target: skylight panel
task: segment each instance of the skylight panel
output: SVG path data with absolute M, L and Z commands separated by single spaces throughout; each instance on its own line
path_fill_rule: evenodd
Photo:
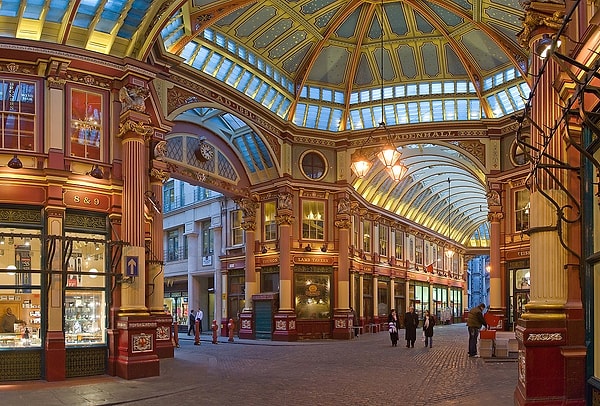
M 244 71 L 242 67 L 236 64 L 231 70 L 231 71 L 226 80 L 226 83 L 234 87 L 241 75 Z
M 458 120 L 468 120 L 468 107 L 467 100 L 465 99 L 458 99 L 460 100 L 456 100 L 457 110 L 456 108 L 458 115 Z
M 210 57 L 204 69 L 205 72 L 212 75 L 215 73 L 224 57 L 215 53 L 213 53 Z
M 343 116 L 343 113 L 341 109 L 333 109 L 331 116 L 329 130 L 332 131 L 339 131 L 341 124 L 341 120 Z
M 506 91 L 502 91 L 497 93 L 497 95 L 504 112 L 506 114 L 514 112 L 514 108 L 510 100 Z
M 39 0 L 30 0 L 26 2 L 25 8 L 22 15 L 26 18 L 37 20 L 40 16 L 43 10 L 44 1 Z
M 68 7 L 69 0 L 52 0 L 50 2 L 46 16 L 46 21 L 56 23 L 60 23 L 64 17 L 66 11 Z M 4 3 L 6 2 L 2 2 L 2 5 L 0 5 L 0 11 Z M 17 0 L 17 4 L 19 3 Z
M 224 58 L 223 62 L 222 62 L 217 71 L 215 77 L 221 81 L 224 81 L 226 77 L 229 72 L 232 65 L 233 65 L 233 61 L 232 61 L 228 59 Z
M 0 2 L 0 16 L 13 17 L 17 17 L 20 6 L 20 1 L 18 0 L 6 0 L 8 1 L 4 1 Z
M 444 120 L 444 117 L 443 104 L 441 100 L 433 100 L 432 103 L 432 120 L 436 122 L 440 122 Z
M 415 102 L 410 102 L 408 103 L 407 104 L 408 108 L 408 112 L 409 122 L 412 123 L 418 123 L 420 118 L 419 115 L 418 104 Z
M 423 122 L 428 122 L 432 121 L 431 106 L 429 102 L 430 101 L 423 101 L 419 103 L 420 111 L 420 121 Z
M 310 105 L 308 108 L 305 126 L 309 128 L 315 128 L 317 118 L 319 110 L 317 105 Z
M 396 108 L 397 124 L 407 124 L 409 120 L 408 119 L 407 109 L 405 103 L 399 103 L 395 106 Z
M 321 130 L 326 130 L 328 127 L 330 117 L 331 113 L 331 108 L 327 107 L 322 107 L 320 112 L 319 115 L 319 119 L 317 124 L 317 128 Z
M 444 119 L 449 121 L 453 121 L 456 120 L 455 102 L 456 101 L 451 99 L 449 100 L 444 100 Z
M 292 118 L 293 123 L 299 126 L 303 126 L 305 113 L 306 113 L 307 105 L 303 103 L 298 103 L 296 107 L 295 113 L 293 119 Z

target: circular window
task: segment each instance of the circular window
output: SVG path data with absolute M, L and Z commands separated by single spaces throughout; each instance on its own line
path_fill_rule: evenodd
M 313 180 L 317 180 L 321 179 L 325 176 L 326 172 L 326 162 L 324 157 L 320 154 L 314 151 L 309 151 L 304 154 L 301 158 L 301 169 L 304 175 L 308 178 Z

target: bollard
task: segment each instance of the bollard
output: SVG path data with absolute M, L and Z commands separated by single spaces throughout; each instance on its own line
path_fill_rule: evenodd
M 229 337 L 228 341 L 230 342 L 234 342 L 233 334 L 234 336 L 235 323 L 233 319 L 231 318 L 230 317 L 228 324 L 228 333 Z
M 217 344 L 218 343 L 217 338 L 217 332 L 218 328 L 217 321 L 213 319 L 211 327 L 212 333 L 212 342 L 213 344 Z
M 200 337 L 199 328 L 200 324 L 199 320 L 196 320 L 195 323 L 195 336 L 194 345 L 200 345 Z

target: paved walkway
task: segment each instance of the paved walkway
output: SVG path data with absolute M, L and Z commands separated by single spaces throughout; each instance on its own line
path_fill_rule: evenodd
M 233 344 L 220 337 L 217 345 L 210 343 L 210 336 L 202 336 L 201 345 L 194 347 L 192 338 L 181 333 L 180 348 L 176 349 L 175 358 L 160 361 L 160 377 L 126 380 L 109 376 L 75 379 L 60 382 L 22 382 L 0 385 L 0 397 L 2 405 L 35 405 L 46 406 L 69 405 L 251 405 L 286 405 L 309 404 L 313 406 L 342 405 L 471 405 L 494 406 L 513 405 L 513 394 L 517 380 L 517 364 L 513 361 L 488 360 L 467 357 L 468 332 L 464 324 L 436 327 L 433 348 L 425 348 L 422 341 L 418 341 L 414 348 L 406 348 L 401 340 L 397 347 L 391 347 L 388 332 L 365 334 L 354 340 L 323 340 L 288 343 L 236 339 Z

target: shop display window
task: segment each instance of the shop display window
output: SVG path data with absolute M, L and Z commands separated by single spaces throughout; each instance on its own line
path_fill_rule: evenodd
M 67 267 L 66 274 L 64 300 L 64 322 L 65 342 L 67 346 L 80 345 L 105 344 L 106 340 L 106 245 L 103 235 L 67 232 L 65 244 L 68 255 L 65 259 Z
M 41 347 L 40 331 L 41 321 L 41 279 L 40 275 L 41 263 L 41 241 L 39 232 L 30 230 L 0 229 L 0 348 L 11 347 Z
M 106 340 L 105 292 L 91 292 L 67 290 L 65 294 L 65 326 L 64 326 L 66 345 L 104 344 Z
M 295 296 L 296 314 L 299 319 L 326 319 L 330 318 L 331 312 L 331 288 L 330 290 L 331 276 L 328 274 L 296 273 L 294 277 L 295 279 Z

